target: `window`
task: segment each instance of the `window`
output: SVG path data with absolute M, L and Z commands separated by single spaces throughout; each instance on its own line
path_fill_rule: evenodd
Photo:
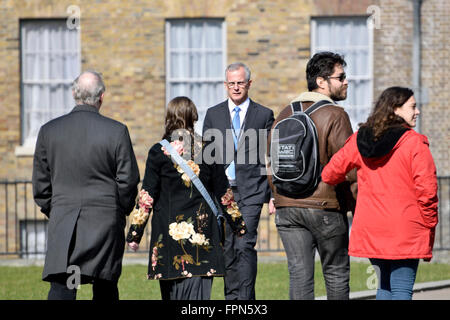
M 354 130 L 358 129 L 358 123 L 365 122 L 372 108 L 373 91 L 372 52 L 372 33 L 368 26 L 369 21 L 367 17 L 328 17 L 324 18 L 313 18 L 311 28 L 311 55 L 323 51 L 332 51 L 344 55 L 347 65 L 346 69 L 347 78 L 349 83 L 347 99 L 339 102 L 345 109 L 349 115 Z
M 199 114 L 199 119 L 195 128 L 197 132 L 201 132 L 204 118 L 207 109 L 225 99 L 226 93 L 223 86 L 225 66 L 225 34 L 224 21 L 217 19 L 179 19 L 175 20 L 167 20 L 166 26 L 166 102 L 177 96 L 183 95 L 192 99 L 196 106 Z
M 78 29 L 69 29 L 65 20 L 28 20 L 20 22 L 21 34 L 21 89 L 22 95 L 21 99 L 22 117 L 22 146 L 34 147 L 40 127 L 50 120 L 66 113 L 72 109 L 74 105 L 71 90 L 71 83 L 80 73 L 80 44 Z
M 47 238 L 48 220 L 30 220 L 20 220 L 20 254 L 21 258 L 28 258 L 41 259 L 45 257 L 46 249 Z

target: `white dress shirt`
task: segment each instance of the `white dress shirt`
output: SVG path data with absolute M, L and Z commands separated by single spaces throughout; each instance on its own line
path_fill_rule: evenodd
M 242 128 L 245 118 L 250 102 L 250 100 L 248 97 L 242 104 L 238 105 L 240 109 L 241 109 L 239 114 L 240 118 L 240 128 Z M 236 106 L 234 102 L 229 98 L 228 101 L 228 106 L 230 114 L 231 120 L 232 123 L 235 113 L 234 109 Z

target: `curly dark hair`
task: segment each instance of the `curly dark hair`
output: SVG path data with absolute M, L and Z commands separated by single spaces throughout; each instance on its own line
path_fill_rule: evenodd
M 333 74 L 336 64 L 341 65 L 344 67 L 346 66 L 346 61 L 345 63 L 344 57 L 336 53 L 330 52 L 319 52 L 314 55 L 309 61 L 306 68 L 306 75 L 308 90 L 311 91 L 318 88 L 316 81 L 317 77 L 321 77 L 325 79 Z
M 394 113 L 395 109 L 402 106 L 414 93 L 411 89 L 403 87 L 393 86 L 395 87 L 390 87 L 384 90 L 379 97 L 372 112 L 365 123 L 361 123 L 359 127 L 369 127 L 372 129 L 375 140 L 382 136 L 389 128 L 405 126 L 406 122 L 404 119 Z

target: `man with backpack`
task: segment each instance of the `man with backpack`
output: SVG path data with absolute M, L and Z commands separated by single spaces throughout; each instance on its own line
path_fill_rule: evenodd
M 346 63 L 341 55 L 330 52 L 322 52 L 314 55 L 307 65 L 306 72 L 308 91 L 303 93 L 288 106 L 283 109 L 273 124 L 268 143 L 269 173 L 269 182 L 274 195 L 269 205 L 270 214 L 276 213 L 275 222 L 286 252 L 290 277 L 290 299 L 314 299 L 314 276 L 315 254 L 317 248 L 321 261 L 328 299 L 345 300 L 349 298 L 349 284 L 350 266 L 348 252 L 348 228 L 347 211 L 353 211 L 355 202 L 351 192 L 356 186 L 356 171 L 349 174 L 347 182 L 334 187 L 320 181 L 320 171 L 344 144 L 352 132 L 349 117 L 342 107 L 334 102 L 346 99 L 348 83 L 344 70 Z

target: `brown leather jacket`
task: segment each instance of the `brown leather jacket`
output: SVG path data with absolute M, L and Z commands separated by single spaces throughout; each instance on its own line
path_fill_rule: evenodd
M 335 187 L 327 184 L 321 181 L 316 190 L 310 197 L 304 198 L 291 198 L 278 194 L 272 183 L 272 178 L 270 174 L 270 154 L 268 162 L 269 183 L 272 190 L 272 194 L 275 199 L 274 203 L 277 208 L 282 207 L 297 207 L 323 209 L 335 209 L 343 212 L 354 211 L 356 195 L 356 170 L 351 171 L 347 176 L 348 181 Z M 334 154 L 344 145 L 346 141 L 353 133 L 348 115 L 341 106 L 327 105 L 320 108 L 313 113 L 311 117 L 316 126 L 319 143 L 320 162 L 322 166 L 326 165 Z M 315 102 L 322 100 L 328 100 L 332 103 L 334 103 L 329 97 L 319 93 L 313 92 L 305 92 L 292 101 L 301 101 L 304 109 L 305 110 Z M 288 117 L 292 114 L 291 106 L 287 105 L 281 112 L 273 124 L 272 128 L 280 121 Z M 270 135 L 268 141 L 268 152 L 270 152 Z

